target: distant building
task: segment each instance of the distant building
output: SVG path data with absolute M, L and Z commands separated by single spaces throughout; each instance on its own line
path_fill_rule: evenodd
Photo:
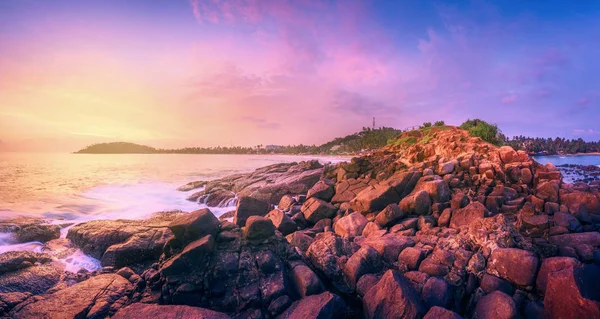
M 265 148 L 268 151 L 278 150 L 282 148 L 282 146 L 278 145 L 266 145 Z

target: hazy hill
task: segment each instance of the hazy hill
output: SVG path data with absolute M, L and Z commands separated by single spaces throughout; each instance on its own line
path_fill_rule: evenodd
M 143 154 L 158 153 L 158 150 L 154 148 L 149 146 L 126 142 L 112 142 L 110 143 L 102 143 L 90 145 L 85 148 L 80 150 L 74 153 L 81 154 Z

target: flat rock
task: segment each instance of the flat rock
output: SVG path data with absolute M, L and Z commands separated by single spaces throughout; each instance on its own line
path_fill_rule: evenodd
M 230 317 L 225 314 L 207 309 L 181 305 L 161 305 L 151 304 L 135 303 L 119 310 L 112 318 L 115 319 L 147 319 L 151 318 L 170 319 L 182 319 L 186 318 L 207 319 L 229 319 Z
M 43 318 L 104 318 L 114 314 L 115 311 L 127 301 L 127 297 L 133 288 L 132 284 L 127 280 L 121 276 L 114 274 L 102 274 L 51 294 L 42 296 L 31 303 L 27 303 L 23 306 L 19 305 L 11 312 L 11 316 L 16 319 Z
M 331 218 L 336 214 L 337 208 L 329 203 L 317 198 L 309 198 L 303 205 L 301 210 L 305 218 L 309 223 L 314 224 L 323 219 L 327 218 Z
M 468 205 L 464 208 L 453 211 L 450 221 L 450 227 L 455 229 L 460 227 L 468 225 L 473 222 L 477 220 L 482 219 L 486 216 L 487 209 L 481 203 L 477 202 L 473 202 Z
M 531 252 L 525 250 L 514 248 L 498 248 L 492 252 L 487 265 L 487 272 L 501 278 L 505 279 L 515 285 L 523 287 L 534 286 L 536 276 L 539 264 L 539 259 Z

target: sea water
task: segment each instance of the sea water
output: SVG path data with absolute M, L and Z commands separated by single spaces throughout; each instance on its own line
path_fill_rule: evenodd
M 250 172 L 257 168 L 272 164 L 316 159 L 323 163 L 346 161 L 347 157 L 292 156 L 278 155 L 209 155 L 177 154 L 73 154 L 36 153 L 0 153 L 0 219 L 8 219 L 20 216 L 34 216 L 41 217 L 60 225 L 71 225 L 92 220 L 117 219 L 140 219 L 148 217 L 156 212 L 178 210 L 191 211 L 207 207 L 185 199 L 196 190 L 181 193 L 176 188 L 191 181 L 206 181 L 237 173 Z M 69 270 L 75 271 L 82 267 L 92 271 L 101 267 L 98 261 L 78 251 L 67 260 L 62 260 Z M 13 250 L 41 251 L 43 244 L 36 242 L 15 244 L 10 234 L 0 233 L 0 253 Z M 216 217 L 235 208 L 231 207 L 210 207 Z M 61 229 L 61 237 L 66 237 L 68 226 Z

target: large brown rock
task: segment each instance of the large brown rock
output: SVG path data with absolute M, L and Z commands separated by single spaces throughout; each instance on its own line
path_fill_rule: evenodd
M 487 272 L 491 274 L 506 280 L 517 286 L 526 287 L 533 286 L 537 272 L 539 263 L 539 259 L 531 252 L 525 250 L 514 248 L 497 248 L 492 253 L 488 261 L 487 268 Z
M 246 224 L 244 228 L 244 237 L 248 240 L 257 240 L 269 238 L 275 234 L 275 227 L 270 219 L 264 217 L 258 216 L 252 216 L 247 219 Z
M 518 158 L 517 153 L 512 147 L 508 146 L 503 146 L 498 149 L 498 150 L 501 161 L 505 164 L 507 164 L 511 163 L 517 159 Z
M 210 210 L 205 208 L 186 214 L 181 215 L 175 219 L 169 224 L 169 228 L 176 238 L 182 242 L 187 243 L 210 234 L 214 237 L 218 232 L 221 225 L 219 221 Z
M 324 289 L 320 279 L 310 268 L 303 264 L 294 267 L 292 271 L 292 280 L 296 289 L 296 293 L 301 297 L 304 297 L 321 293 Z
M 341 218 L 334 224 L 334 229 L 335 233 L 341 236 L 350 237 L 360 236 L 368 222 L 368 220 L 360 213 L 356 212 Z
M 545 294 L 547 284 L 548 276 L 553 272 L 561 270 L 565 268 L 573 268 L 578 267 L 582 265 L 577 259 L 569 257 L 552 257 L 546 259 L 543 261 L 538 274 L 536 282 L 536 289 L 541 295 Z
M 245 226 L 246 220 L 251 216 L 265 216 L 268 212 L 270 207 L 269 203 L 249 196 L 245 196 L 240 198 L 237 203 L 233 222 L 241 227 Z
M 51 264 L 44 264 L 42 265 L 35 265 L 22 269 L 0 274 L 0 293 L 15 292 L 30 293 L 34 295 L 42 294 L 55 285 L 60 281 L 62 273 L 58 268 Z
M 311 198 L 313 197 L 326 201 L 331 201 L 331 200 L 334 195 L 334 189 L 332 184 L 327 182 L 323 180 L 322 180 L 318 182 L 307 192 L 307 198 Z
M 11 314 L 12 318 L 18 319 L 41 318 L 105 318 L 111 316 L 118 308 L 126 303 L 133 288 L 132 284 L 126 279 L 119 275 L 113 274 L 102 274 L 51 294 L 42 296 L 34 301 L 23 306 L 18 306 L 13 309 Z
M 586 266 L 567 267 L 560 270 L 549 273 L 547 281 L 544 303 L 545 318 L 600 318 L 600 285 L 600 267 L 593 265 L 584 265 Z
M 431 209 L 431 199 L 428 192 L 424 190 L 420 190 L 412 193 L 405 197 L 400 201 L 400 206 L 401 210 L 411 215 L 426 215 L 430 213 Z
M 267 214 L 266 218 L 270 219 L 274 226 L 279 231 L 285 236 L 296 231 L 298 227 L 296 223 L 286 214 L 282 211 L 278 209 L 273 210 Z
M 565 194 L 561 194 L 561 203 L 567 206 L 571 212 L 578 211 L 577 205 L 582 204 L 586 207 L 589 213 L 600 214 L 600 202 L 597 197 L 593 194 L 588 192 L 578 191 L 574 191 L 571 193 Z
M 398 272 L 389 269 L 383 276 L 378 283 L 369 290 L 363 298 L 363 310 L 365 318 L 371 319 L 376 318 L 399 318 L 412 319 L 421 318 L 426 312 L 418 294 L 412 286 L 411 282 Z
M 564 247 L 576 247 L 582 245 L 590 245 L 594 247 L 600 247 L 600 233 L 596 232 L 585 232 L 583 233 L 574 233 L 566 234 L 551 236 L 549 238 L 549 242 L 554 245 L 558 246 L 559 248 Z
M 319 221 L 326 218 L 330 218 L 334 217 L 337 210 L 336 207 L 320 199 L 314 198 L 309 198 L 303 205 L 301 210 L 306 220 L 311 224 L 315 224 Z
M 499 291 L 494 291 L 480 299 L 475 308 L 473 316 L 474 319 L 514 319 L 519 318 L 519 313 L 516 304 L 512 298 L 504 293 Z
M 46 220 L 34 217 L 17 217 L 6 220 L 0 220 L 0 233 L 13 233 L 16 243 L 33 242 L 33 241 L 46 242 L 60 237 L 60 225 L 51 224 Z
M 353 209 L 358 212 L 371 212 L 380 211 L 390 204 L 400 202 L 400 197 L 395 188 L 384 182 L 382 183 L 367 187 L 357 194 L 355 198 L 350 203 Z
M 430 196 L 432 201 L 440 203 L 450 201 L 451 197 L 450 189 L 448 183 L 442 179 L 438 176 L 433 178 L 428 176 L 421 178 L 414 188 L 413 193 L 423 190 L 427 192 Z
M 456 210 L 452 212 L 452 216 L 450 220 L 450 228 L 459 228 L 462 226 L 466 226 L 473 222 L 481 219 L 486 216 L 487 210 L 481 203 L 477 202 L 472 202 L 464 208 Z
M 173 276 L 185 276 L 186 272 L 192 271 L 195 268 L 202 267 L 208 256 L 213 252 L 215 245 L 215 241 L 211 235 L 208 235 L 187 245 L 182 252 L 174 256 L 162 264 L 160 271 L 162 275 L 166 277 Z
M 115 244 L 108 247 L 102 256 L 101 262 L 102 266 L 123 267 L 150 260 L 158 260 L 163 251 L 164 245 L 174 236 L 167 228 L 158 228 L 153 231 L 144 232 L 132 235 L 129 239 L 121 243 Z
M 335 194 L 331 201 L 333 203 L 340 203 L 349 202 L 356 197 L 358 193 L 368 186 L 367 182 L 363 180 L 351 179 L 338 182 L 335 186 Z
M 402 210 L 399 205 L 395 204 L 389 204 L 385 209 L 378 213 L 375 219 L 375 223 L 376 223 L 381 227 L 386 227 L 390 226 L 397 221 L 403 218 L 405 214 Z
M 330 232 L 318 234 L 315 239 L 306 252 L 306 255 L 312 266 L 311 268 L 316 270 L 330 280 L 333 286 L 340 291 L 344 293 L 352 293 L 353 289 L 349 287 L 343 273 L 342 268 L 347 257 L 352 255 L 359 248 L 354 244 L 349 242 L 347 238 L 337 236 Z
M 363 241 L 360 245 L 367 245 L 373 248 L 382 256 L 384 260 L 390 263 L 397 261 L 400 252 L 406 248 L 415 246 L 415 242 L 412 238 L 404 236 L 398 236 L 393 234 L 389 234 L 381 237 L 370 237 Z
M 536 188 L 536 196 L 541 199 L 546 201 L 553 202 L 558 202 L 558 192 L 559 188 L 558 183 L 554 182 L 541 182 Z
M 115 319 L 147 319 L 151 318 L 170 319 L 181 319 L 185 318 L 206 319 L 229 319 L 230 317 L 225 314 L 207 309 L 181 305 L 162 305 L 138 303 L 134 303 L 119 310 L 112 318 Z
M 423 318 L 424 319 L 462 319 L 463 317 L 456 313 L 446 309 L 438 306 L 433 306 L 427 313 Z
M 342 298 L 327 291 L 317 295 L 312 295 L 301 299 L 295 302 L 285 311 L 281 315 L 276 318 L 280 319 L 303 319 L 312 318 L 327 319 L 342 318 L 346 316 L 344 314 L 346 305 Z
M 406 196 L 412 192 L 422 175 L 421 171 L 413 170 L 408 170 L 410 171 L 398 172 L 396 173 L 386 180 L 386 183 L 393 187 L 396 191 L 400 198 L 402 198 Z
M 362 247 L 350 257 L 343 267 L 344 275 L 345 273 L 349 286 L 354 287 L 361 276 L 366 274 L 377 273 L 381 271 L 383 265 L 381 256 L 379 254 L 376 250 L 369 246 L 366 245 Z

